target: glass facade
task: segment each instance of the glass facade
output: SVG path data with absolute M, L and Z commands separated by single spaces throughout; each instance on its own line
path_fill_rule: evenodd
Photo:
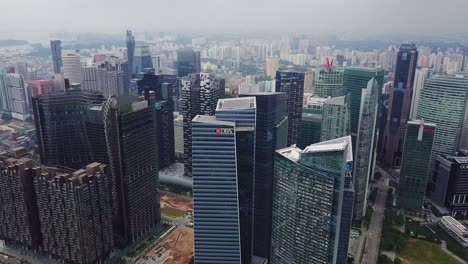
M 436 125 L 432 123 L 424 123 L 424 121 L 418 120 L 413 120 L 408 122 L 407 127 L 406 136 L 400 173 L 397 200 L 397 206 L 400 208 L 417 210 L 422 208 L 423 203 L 426 190 L 431 153 L 434 140 L 434 136 L 436 132 Z
M 201 68 L 200 53 L 199 51 L 194 51 L 191 49 L 182 49 L 177 51 L 177 65 L 178 77 L 183 77 L 188 75 L 194 73 L 196 74 L 201 72 Z
M 322 119 L 322 110 L 316 110 L 308 108 L 303 108 L 303 111 L 301 121 L 301 127 L 299 140 L 298 145 L 299 148 L 304 148 L 309 145 L 320 142 L 321 131 Z
M 51 40 L 50 43 L 52 59 L 54 73 L 58 73 L 57 74 L 61 73 L 61 70 L 63 65 L 62 58 L 62 54 L 61 41 L 59 40 Z
M 381 149 L 380 160 L 386 165 L 392 167 L 398 167 L 400 166 L 404 142 L 404 138 L 406 129 L 406 124 L 409 119 L 415 74 L 417 64 L 418 52 L 415 44 L 402 44 L 397 54 L 394 83 L 389 100 L 387 103 L 389 108 L 386 122 L 385 131 L 382 131 L 384 147 Z
M 347 137 L 336 139 L 311 145 L 302 150 L 296 147 L 285 148 L 277 151 L 275 159 L 272 243 L 271 263 L 292 263 L 319 264 L 346 263 L 353 202 L 353 192 L 351 176 L 352 159 L 351 138 Z
M 297 144 L 300 131 L 303 103 L 304 86 L 304 82 L 305 74 L 301 72 L 285 71 L 277 71 L 276 78 L 276 92 L 284 92 L 287 97 L 287 101 L 286 108 L 288 115 L 288 145 Z
M 326 98 L 330 96 L 339 96 L 342 94 L 344 70 L 344 67 L 337 67 L 333 66 L 329 67 L 321 66 L 317 68 L 315 75 L 314 90 L 314 95 Z
M 350 116 L 350 94 L 345 96 L 335 97 L 329 99 L 324 102 L 323 107 L 322 116 L 321 137 L 321 141 L 324 141 L 346 136 L 351 135 Z
M 426 80 L 424 88 L 421 92 L 421 96 L 417 114 L 418 119 L 422 119 L 426 122 L 436 123 L 437 127 L 436 133 L 434 139 L 434 145 L 432 150 L 429 177 L 431 181 L 436 158 L 442 154 L 449 155 L 453 155 L 458 149 L 463 148 L 460 144 L 460 139 L 463 139 L 463 124 L 467 114 L 468 88 L 468 74 L 457 74 L 455 75 L 447 75 L 435 76 Z
M 195 263 L 250 263 L 252 258 L 253 200 L 253 190 L 255 155 L 255 130 L 256 108 L 254 96 L 241 98 L 220 100 L 216 110 L 216 116 L 203 116 L 197 115 L 192 121 L 193 184 L 194 206 L 195 258 Z

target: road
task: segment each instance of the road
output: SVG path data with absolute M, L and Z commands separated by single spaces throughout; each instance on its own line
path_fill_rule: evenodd
M 377 182 L 378 190 L 375 202 L 373 208 L 373 212 L 370 225 L 367 234 L 367 241 L 362 264 L 376 264 L 378 257 L 380 241 L 383 219 L 385 209 L 388 190 L 387 180 L 386 179 L 390 177 L 387 173 L 381 170 L 383 177 Z

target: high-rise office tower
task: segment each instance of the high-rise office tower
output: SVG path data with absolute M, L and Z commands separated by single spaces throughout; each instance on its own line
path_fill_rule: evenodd
M 393 167 L 399 167 L 401 162 L 402 152 L 404 144 L 404 137 L 406 129 L 406 125 L 410 114 L 412 96 L 415 73 L 417 62 L 418 52 L 415 44 L 402 44 L 397 54 L 394 82 L 393 88 L 391 92 L 388 104 L 389 105 L 387 118 L 386 122 L 385 131 L 381 131 L 383 138 L 382 144 L 383 144 L 380 155 L 380 160 L 388 166 Z
M 216 109 L 216 116 L 197 115 L 192 122 L 193 155 L 194 207 L 195 259 L 195 263 L 251 263 L 252 253 L 253 206 L 255 149 L 256 105 L 254 96 L 230 99 L 220 99 Z
M 6 111 L 10 111 L 10 101 L 8 97 L 8 91 L 5 78 L 6 74 L 3 70 L 0 69 L 0 102 L 1 110 Z
M 327 63 L 317 68 L 315 73 L 314 90 L 314 95 L 320 96 L 325 98 L 331 96 L 340 96 L 342 93 L 343 81 L 344 67 L 340 66 L 334 66 L 332 61 L 330 62 L 327 58 Z
M 29 80 L 29 76 L 28 65 L 27 63 L 23 63 L 19 62 L 20 63 L 16 63 L 14 67 L 15 69 L 15 73 L 20 74 L 23 78 L 26 82 L 27 81 Z
M 288 119 L 286 110 L 287 98 L 285 93 L 274 93 L 259 93 L 240 95 L 240 97 L 248 96 L 246 97 L 254 96 L 256 100 L 257 111 L 256 115 L 255 154 L 254 200 L 254 209 L 253 250 L 254 255 L 269 259 L 270 257 L 272 207 L 273 187 L 274 159 L 274 154 L 276 150 L 287 146 L 288 127 Z
M 34 97 L 38 96 L 42 94 L 53 94 L 54 92 L 54 87 L 55 85 L 53 80 L 30 80 L 32 81 L 28 81 L 28 86 L 30 87 L 31 91 L 31 96 Z
M 157 140 L 158 130 L 154 106 L 148 104 L 148 100 L 141 100 L 133 96 L 115 96 L 109 98 L 104 105 L 106 139 L 112 178 L 114 231 L 116 245 L 124 246 L 128 244 L 135 244 L 159 229 L 161 220 L 159 197 L 159 183 L 158 144 Z
M 434 178 L 434 189 L 430 195 L 431 201 L 438 205 L 438 206 L 447 208 L 454 217 L 459 217 L 466 216 L 468 212 L 468 185 L 466 184 L 468 181 L 468 155 L 467 151 L 459 151 L 456 155 L 452 156 L 442 155 L 438 156 L 435 163 Z
M 61 41 L 59 40 L 51 40 L 50 42 L 52 58 L 54 73 L 61 73 L 62 65 L 63 67 L 62 56 Z
M 405 143 L 403 151 L 398 189 L 397 204 L 398 208 L 419 210 L 422 209 L 425 194 L 427 185 L 429 167 L 432 149 L 434 141 L 434 136 L 437 129 L 435 124 L 426 122 L 421 120 L 412 120 L 408 122 L 406 132 Z
M 276 73 L 278 70 L 279 62 L 279 58 L 277 57 L 268 57 L 266 60 L 266 76 L 272 78 L 270 79 L 274 79 L 276 77 Z
M 109 186 L 109 175 L 104 171 L 105 166 L 99 163 L 91 163 L 83 169 L 70 173 L 41 172 L 38 167 L 34 176 L 34 187 L 37 197 L 37 205 L 39 213 L 40 225 L 43 240 L 42 249 L 53 258 L 57 258 L 70 263 L 100 263 L 107 259 L 113 248 L 112 226 L 111 193 Z
M 181 88 L 182 110 L 184 126 L 184 171 L 186 176 L 191 176 L 192 169 L 192 119 L 197 115 L 214 115 L 218 99 L 223 98 L 225 87 L 225 79 L 208 73 L 202 73 L 198 74 L 191 74 L 181 79 Z
M 87 133 L 87 128 L 86 124 L 88 120 L 87 110 L 98 109 L 105 99 L 100 93 L 79 90 L 56 93 L 51 95 L 45 94 L 32 98 L 34 118 L 36 129 L 37 141 L 41 162 L 42 163 L 49 166 L 61 166 L 75 169 L 79 169 L 94 161 L 108 164 L 103 156 L 95 156 L 93 149 L 105 149 L 106 147 L 105 142 L 100 142 L 100 140 L 91 141 L 90 137 L 97 133 Z M 95 141 L 95 145 L 90 143 Z
M 353 160 L 351 137 L 340 138 L 311 145 L 302 150 L 294 146 L 276 151 L 275 162 L 273 208 L 272 249 L 270 262 L 274 264 L 281 263 L 347 263 L 347 258 L 349 235 L 351 224 L 354 194 L 351 176 L 351 164 Z
M 97 72 L 97 67 L 94 65 L 82 65 L 81 68 L 82 73 L 81 74 L 82 78 L 81 79 L 81 88 L 82 90 L 91 91 L 95 91 L 93 92 L 99 91 L 98 81 Z
M 24 121 L 30 117 L 30 106 L 28 98 L 31 96 L 25 86 L 24 78 L 19 74 L 10 73 L 5 75 L 5 84 L 7 93 L 7 97 L 9 101 L 10 110 L 13 118 Z
M 417 113 L 418 119 L 422 119 L 426 122 L 436 123 L 437 127 L 434 138 L 434 145 L 432 151 L 429 175 L 429 181 L 432 180 L 433 171 L 436 159 L 440 154 L 452 155 L 459 149 L 467 149 L 468 127 L 468 108 L 467 104 L 468 98 L 468 74 L 455 74 L 453 75 L 446 75 L 434 76 L 426 80 L 424 88 L 422 91 Z
M 36 198 L 34 191 L 33 182 L 34 169 L 32 169 L 33 164 L 32 160 L 24 158 L 18 159 L 5 157 L 1 157 L 0 166 L 0 200 L 2 208 L 0 212 L 0 239 L 5 241 L 6 245 L 12 245 L 33 250 L 38 250 L 42 242 Z
M 144 74 L 142 79 L 138 81 L 138 90 L 147 96 L 151 103 L 156 107 L 158 124 L 158 132 L 159 134 L 157 138 L 159 147 L 159 162 L 160 170 L 165 168 L 175 162 L 174 131 L 174 118 L 173 114 L 174 110 L 173 95 L 173 85 L 176 81 L 176 75 L 169 75 L 155 74 L 154 70 Z M 147 94 L 144 93 L 147 89 Z
M 298 138 L 300 131 L 303 104 L 304 82 L 304 73 L 291 71 L 278 71 L 276 75 L 276 92 L 284 92 L 287 97 L 287 102 L 286 107 L 288 115 L 288 145 L 295 144 L 298 142 Z
M 411 105 L 410 118 L 412 119 L 416 119 L 417 115 L 418 108 L 421 95 L 421 92 L 424 87 L 425 82 L 426 80 L 429 76 L 429 68 L 419 68 L 421 69 L 416 69 L 413 89 L 413 93 Z
M 127 73 L 127 67 L 126 63 L 120 59 L 111 56 L 104 61 L 99 62 L 96 69 L 97 77 L 97 83 L 98 91 L 102 93 L 106 99 L 114 95 L 124 95 L 128 94 L 128 89 L 125 84 Z
M 361 91 L 361 102 L 359 112 L 359 118 L 356 139 L 356 144 L 354 156 L 353 171 L 353 182 L 355 193 L 353 215 L 354 221 L 360 223 L 366 212 L 367 204 L 368 184 L 373 174 L 373 166 L 375 158 L 375 150 L 377 127 L 379 100 L 381 88 L 381 84 L 376 79 L 372 78 L 368 83 L 366 88 Z
M 342 137 L 347 136 L 351 134 L 350 113 L 350 95 L 341 96 L 330 98 L 324 101 L 322 114 L 321 137 L 321 141 L 325 141 Z
M 304 93 L 313 93 L 314 78 L 315 74 L 315 69 L 309 69 L 305 72 L 304 85 Z
M 135 51 L 135 39 L 133 35 L 131 30 L 127 30 L 126 33 L 127 56 L 127 76 L 126 80 L 127 80 L 126 86 L 129 87 L 130 83 L 129 83 L 132 78 L 132 74 L 134 74 L 133 68 Z
M 177 76 L 179 77 L 183 77 L 193 73 L 197 74 L 201 72 L 200 52 L 198 51 L 194 51 L 191 49 L 182 49 L 177 51 L 177 72 L 178 70 Z
M 322 109 L 303 108 L 303 111 L 301 121 L 301 127 L 299 139 L 298 144 L 297 144 L 299 148 L 304 148 L 309 145 L 320 142 L 321 133 L 322 129 Z
M 63 77 L 70 80 L 68 81 L 71 83 L 81 83 L 82 81 L 82 75 L 80 57 L 79 53 L 73 50 L 65 50 L 62 52 L 63 70 Z
M 154 68 L 153 67 L 152 61 L 151 57 L 150 48 L 149 46 L 137 46 L 135 49 L 133 60 L 133 74 L 138 74 L 146 69 Z

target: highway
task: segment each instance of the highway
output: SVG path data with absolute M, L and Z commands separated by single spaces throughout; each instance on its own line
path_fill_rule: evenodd
M 372 216 L 371 221 L 367 235 L 367 241 L 362 264 L 376 264 L 377 262 L 379 250 L 380 240 L 386 202 L 388 190 L 388 187 L 386 179 L 390 177 L 388 175 L 384 170 L 380 170 L 383 176 L 377 183 L 378 189 L 376 198 L 373 209 L 374 210 Z

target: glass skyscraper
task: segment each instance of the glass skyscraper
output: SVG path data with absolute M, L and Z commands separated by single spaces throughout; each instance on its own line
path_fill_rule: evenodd
M 133 74 L 138 74 L 146 69 L 153 68 L 153 65 L 151 57 L 150 50 L 149 46 L 137 46 L 135 49 L 133 59 Z
M 277 71 L 276 78 L 276 92 L 284 92 L 287 97 L 287 102 L 286 107 L 288 115 L 288 145 L 297 144 L 300 131 L 303 104 L 304 84 L 304 80 L 305 74 L 301 72 L 287 71 Z
M 413 87 L 417 62 L 418 54 L 415 44 L 402 44 L 399 49 L 397 56 L 395 72 L 394 83 L 388 104 L 388 111 L 386 123 L 384 131 L 380 131 L 383 138 L 381 152 L 378 158 L 386 165 L 392 167 L 398 167 L 400 166 L 404 142 L 404 137 L 406 129 L 406 125 L 409 118 L 413 91 Z
M 315 73 L 314 91 L 314 95 L 319 96 L 325 98 L 329 96 L 340 96 L 342 93 L 343 83 L 344 67 L 329 65 L 324 65 L 319 67 L 318 67 Z
M 412 209 L 417 210 L 422 209 L 425 194 L 427 185 L 428 174 L 431 154 L 434 140 L 434 136 L 437 130 L 435 124 L 431 123 L 426 123 L 421 120 L 410 120 L 407 125 L 406 136 L 400 173 L 397 201 L 397 207 L 405 209 Z
M 299 148 L 304 148 L 308 145 L 320 142 L 321 131 L 322 119 L 322 110 L 307 108 L 303 108 L 303 111 L 301 121 L 301 127 L 299 140 L 298 144 L 297 144 Z
M 192 161 L 194 209 L 195 263 L 250 263 L 252 258 L 253 203 L 253 195 L 255 147 L 256 107 L 255 97 L 244 97 L 240 98 L 219 100 L 216 110 L 216 116 L 197 115 L 192 122 L 193 157 Z
M 61 70 L 63 65 L 62 58 L 62 54 L 61 41 L 59 40 L 51 40 L 50 43 L 51 49 L 52 61 L 53 65 L 54 73 L 61 73 Z
M 350 228 L 352 219 L 353 191 L 351 175 L 352 155 L 351 136 L 345 137 L 310 145 L 303 150 L 293 146 L 277 151 L 275 159 L 272 238 L 271 263 L 275 264 L 284 263 L 323 264 L 346 263 Z
M 467 100 L 468 102 L 468 74 L 464 73 L 457 74 L 434 76 L 426 80 L 424 88 L 421 92 L 421 96 L 418 108 L 417 115 L 418 119 L 422 119 L 426 122 L 436 123 L 437 127 L 434 139 L 434 145 L 432 150 L 429 175 L 429 180 L 432 180 L 433 171 L 436 159 L 440 154 L 452 155 L 459 149 L 466 149 L 467 131 L 468 122 L 464 120 L 468 117 Z
M 335 97 L 326 100 L 323 104 L 322 118 L 321 135 L 321 141 L 325 141 L 346 136 L 351 135 L 350 116 L 350 95 Z
M 200 73 L 201 71 L 200 51 L 194 51 L 191 49 L 181 49 L 177 51 L 177 68 L 178 74 L 177 72 L 178 77 L 183 77 L 193 73 Z
M 186 176 L 191 176 L 192 158 L 192 119 L 197 115 L 214 115 L 218 100 L 224 96 L 225 84 L 225 79 L 216 75 L 207 73 L 201 73 L 199 74 L 191 74 L 181 79 L 181 90 L 182 108 L 184 132 L 184 172 Z
M 288 127 L 288 119 L 286 109 L 286 102 L 287 98 L 285 93 L 270 92 L 254 93 L 243 95 L 239 97 L 252 96 L 256 97 L 256 115 L 255 166 L 254 189 L 254 220 L 253 239 L 253 252 L 255 256 L 270 259 L 270 254 L 272 215 L 273 183 L 274 161 L 274 155 L 276 150 L 287 146 Z

